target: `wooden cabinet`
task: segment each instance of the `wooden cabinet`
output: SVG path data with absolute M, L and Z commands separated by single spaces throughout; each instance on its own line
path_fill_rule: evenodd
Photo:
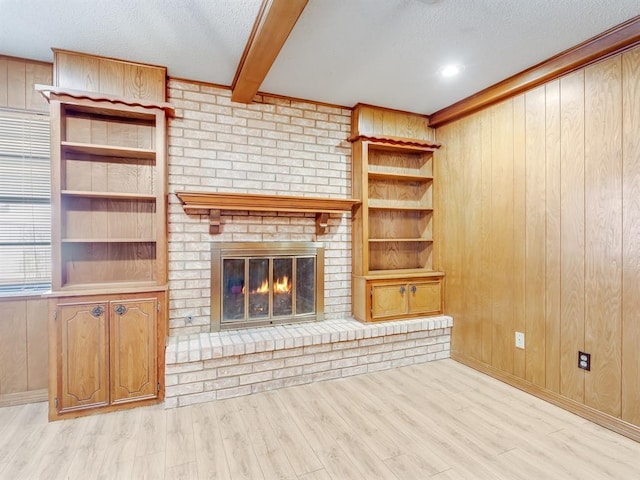
M 164 332 L 164 292 L 154 294 L 138 295 L 134 294 L 124 295 L 119 300 L 111 300 L 109 296 L 84 297 L 52 300 L 53 327 L 57 341 L 55 347 L 55 361 L 51 368 L 52 408 L 50 412 L 50 419 L 60 418 L 70 413 L 81 414 L 90 409 L 111 409 L 120 404 L 155 401 L 161 397 L 159 371 L 158 353 L 163 354 Z
M 36 86 L 49 101 L 52 127 L 51 143 L 52 181 L 51 195 L 52 213 L 52 291 L 50 303 L 50 334 L 49 417 L 55 419 L 159 401 L 164 397 L 164 347 L 166 331 L 167 259 L 167 116 L 174 112 L 170 104 L 142 98 L 125 98 L 106 93 L 80 91 L 62 87 Z M 99 69 L 106 75 L 107 69 Z
M 353 183 L 354 197 L 362 199 L 362 205 L 354 211 L 352 236 L 353 240 L 353 314 L 360 321 L 371 321 L 442 313 L 442 293 L 443 273 L 436 270 L 435 206 L 433 152 L 440 146 L 425 138 L 429 133 L 426 123 L 417 121 L 414 115 L 399 112 L 377 111 L 371 107 L 360 106 L 354 110 L 352 127 L 358 131 L 350 139 L 353 143 Z M 364 130 L 377 128 L 376 117 L 387 121 L 387 130 L 395 135 L 374 135 Z M 409 132 L 414 125 L 420 125 L 421 138 L 398 137 L 398 133 Z
M 369 308 L 371 320 L 385 320 L 412 316 L 442 314 L 442 284 L 439 278 L 433 279 L 415 279 L 408 282 L 399 282 L 395 280 L 372 280 L 367 283 L 370 304 Z

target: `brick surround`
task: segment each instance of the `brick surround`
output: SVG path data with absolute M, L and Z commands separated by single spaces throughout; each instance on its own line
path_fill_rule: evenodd
M 170 408 L 244 395 L 296 385 L 344 377 L 446 358 L 450 357 L 450 335 L 453 322 L 452 317 L 444 316 L 371 324 L 362 324 L 354 320 L 331 320 L 315 323 L 258 328 L 232 332 L 206 333 L 176 336 L 169 338 L 166 354 L 166 388 L 165 407 Z
M 349 215 L 331 215 L 326 235 L 316 235 L 314 214 L 292 214 L 233 212 L 222 216 L 222 234 L 209 235 L 208 217 L 201 215 L 186 215 L 174 192 L 181 190 L 323 196 L 346 198 L 351 197 L 351 147 L 347 140 L 350 130 L 350 109 L 284 98 L 258 95 L 254 103 L 247 105 L 231 102 L 228 88 L 175 79 L 169 79 L 169 100 L 176 108 L 176 118 L 170 120 L 168 141 L 169 155 L 169 236 L 170 336 L 208 332 L 210 316 L 210 242 L 314 241 L 323 243 L 325 248 L 325 319 L 349 318 L 351 310 L 351 228 Z

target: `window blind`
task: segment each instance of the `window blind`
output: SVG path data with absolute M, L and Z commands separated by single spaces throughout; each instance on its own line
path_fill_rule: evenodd
M 47 115 L 0 109 L 0 294 L 25 291 L 49 287 L 51 279 L 51 244 L 50 171 L 50 123 Z

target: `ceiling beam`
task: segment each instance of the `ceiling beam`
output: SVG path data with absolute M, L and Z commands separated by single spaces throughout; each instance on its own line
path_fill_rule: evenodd
M 243 103 L 250 103 L 253 99 L 298 19 L 309 0 L 263 0 L 261 7 L 237 70 L 232 85 L 232 101 Z

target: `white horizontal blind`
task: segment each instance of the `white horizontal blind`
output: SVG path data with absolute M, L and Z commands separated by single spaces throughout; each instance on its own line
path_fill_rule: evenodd
M 50 195 L 50 124 L 48 115 L 18 112 L 0 109 L 0 294 L 24 291 L 49 287 L 51 280 L 51 218 Z

